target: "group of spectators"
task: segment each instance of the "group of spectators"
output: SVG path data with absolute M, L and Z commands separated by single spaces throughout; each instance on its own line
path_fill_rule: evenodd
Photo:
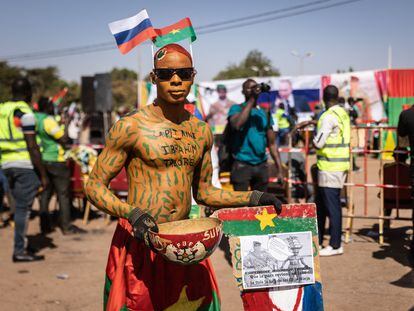
M 77 234 L 86 232 L 70 223 L 72 204 L 70 187 L 71 173 L 67 165 L 64 155 L 66 147 L 73 142 L 77 143 L 80 135 L 80 115 L 70 108 L 58 113 L 57 108 L 48 98 L 42 97 L 38 100 L 36 111 L 28 105 L 32 99 L 32 90 L 28 79 L 19 79 L 13 82 L 11 100 L 0 105 L 0 139 L 1 159 L 0 182 L 0 213 L 2 209 L 3 196 L 5 195 L 10 206 L 15 228 L 13 262 L 43 260 L 27 242 L 26 234 L 29 214 L 35 197 L 39 196 L 40 208 L 39 212 L 41 233 L 45 235 L 53 231 L 54 227 L 48 207 L 54 192 L 59 203 L 59 217 L 58 225 L 63 234 Z M 313 126 L 316 131 L 313 144 L 316 149 L 328 148 L 329 142 L 336 139 L 345 139 L 343 135 L 343 121 L 355 124 L 359 111 L 352 97 L 347 99 L 341 98 L 336 87 L 330 86 L 324 90 L 324 100 L 317 104 L 312 111 L 305 97 L 294 94 L 290 80 L 280 80 L 278 96 L 272 105 L 260 105 L 258 98 L 262 91 L 261 86 L 254 79 L 247 79 L 242 86 L 242 92 L 245 98 L 244 103 L 236 104 L 228 99 L 225 85 L 217 85 L 218 100 L 211 108 L 205 119 L 216 132 L 223 132 L 222 139 L 217 141 L 221 148 L 227 149 L 224 153 L 219 151 L 219 163 L 223 161 L 220 157 L 228 157 L 231 184 L 235 190 L 244 191 L 249 190 L 267 191 L 269 184 L 269 171 L 275 172 L 280 183 L 286 178 L 288 157 L 285 153 L 279 154 L 278 147 L 287 146 L 289 134 L 294 145 L 302 138 L 296 130 L 308 126 Z M 330 168 L 338 165 L 338 159 L 326 160 L 326 155 L 319 152 L 314 184 L 315 188 L 306 184 L 305 160 L 303 154 L 293 153 L 291 157 L 291 178 L 304 183 L 293 186 L 293 198 L 317 202 L 320 242 L 322 246 L 326 216 L 330 218 L 330 230 L 331 240 L 326 255 L 342 254 L 341 240 L 342 220 L 340 195 L 349 165 L 341 166 L 339 170 Z M 398 134 L 411 138 L 414 131 L 410 131 L 411 109 L 401 116 Z M 185 108 L 201 118 L 192 100 Z M 336 150 L 349 146 L 350 141 L 340 144 L 334 143 Z M 268 153 L 275 164 L 274 170 L 268 167 Z M 118 118 L 129 112 L 127 108 L 121 106 Z M 302 122 L 301 117 L 304 114 L 312 119 Z M 330 108 L 334 106 L 342 107 L 337 112 Z M 345 111 L 348 117 L 337 117 Z M 333 111 L 328 115 L 323 112 Z
M 342 97 L 338 88 L 332 84 L 323 89 L 323 100 L 315 105 L 313 112 L 304 97 L 293 94 L 290 80 L 281 80 L 277 97 L 273 104 L 260 105 L 258 98 L 262 91 L 260 85 L 250 78 L 243 83 L 242 92 L 246 100 L 239 105 L 228 100 L 225 85 L 218 85 L 217 90 L 220 99 L 212 106 L 206 119 L 216 131 L 223 132 L 222 138 L 215 141 L 220 145 L 218 154 L 220 163 L 227 163 L 220 168 L 230 171 L 230 180 L 235 190 L 252 190 L 267 191 L 269 183 L 268 153 L 275 165 L 274 171 L 280 182 L 287 177 L 287 169 L 288 157 L 286 153 L 279 154 L 278 147 L 288 146 L 288 136 L 292 137 L 292 147 L 302 138 L 297 130 L 305 127 L 314 127 L 312 146 L 316 149 L 317 161 L 313 168 L 313 187 L 306 184 L 305 159 L 302 153 L 291 153 L 291 178 L 304 184 L 293 185 L 293 199 L 302 199 L 316 203 L 319 229 L 319 242 L 322 247 L 326 218 L 329 218 L 330 244 L 320 250 L 320 256 L 340 255 L 344 252 L 341 245 L 342 223 L 341 194 L 348 171 L 351 167 L 350 161 L 353 160 L 353 170 L 358 171 L 354 156 L 348 151 L 351 143 L 351 125 L 355 125 L 362 112 L 360 103 L 364 98 Z M 414 107 L 401 114 L 398 134 L 410 138 L 411 150 L 414 150 L 413 125 Z M 306 115 L 310 120 L 302 121 L 301 116 Z M 410 176 L 414 185 L 414 168 Z M 218 127 L 224 123 L 223 128 Z M 356 82 L 351 79 L 351 84 Z
M 64 235 L 84 233 L 85 231 L 71 224 L 71 217 L 72 203 L 70 191 L 71 174 L 64 156 L 66 146 L 71 142 L 68 134 L 69 126 L 73 116 L 67 113 L 58 116 L 56 106 L 47 97 L 41 97 L 37 104 L 37 111 L 30 105 L 32 101 L 32 88 L 30 82 L 24 78 L 19 78 L 12 82 L 12 98 L 8 101 L 0 104 L 0 132 L 1 172 L 0 176 L 1 194 L 7 194 L 8 201 L 10 208 L 11 220 L 14 224 L 14 249 L 12 258 L 14 262 L 26 262 L 43 260 L 44 256 L 36 255 L 37 250 L 29 244 L 26 235 L 31 208 L 35 197 L 39 196 L 40 206 L 39 212 L 41 233 L 45 235 L 50 233 L 54 229 L 49 212 L 49 205 L 52 194 L 56 193 L 59 204 L 59 217 L 58 226 Z M 3 196 L 1 196 L 0 201 L 3 204 Z

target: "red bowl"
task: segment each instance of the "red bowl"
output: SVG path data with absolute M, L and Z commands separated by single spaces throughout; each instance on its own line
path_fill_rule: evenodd
M 197 263 L 205 259 L 211 255 L 220 242 L 222 235 L 222 221 L 216 218 L 201 218 L 197 219 L 189 219 L 158 224 L 159 233 L 149 231 L 149 238 L 154 247 L 163 257 L 169 261 L 184 265 L 189 265 Z

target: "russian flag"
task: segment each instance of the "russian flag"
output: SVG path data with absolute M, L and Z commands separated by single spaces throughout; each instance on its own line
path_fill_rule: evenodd
M 132 49 L 146 40 L 151 39 L 157 36 L 149 18 L 147 11 L 144 9 L 134 16 L 121 20 L 110 23 L 109 26 L 111 32 L 114 36 L 119 49 L 122 54 L 126 54 Z

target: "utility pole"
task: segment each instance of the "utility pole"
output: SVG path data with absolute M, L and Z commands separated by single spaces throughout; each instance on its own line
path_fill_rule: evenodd
M 392 67 L 392 47 L 390 44 L 388 47 L 388 69 L 391 69 Z
M 311 52 L 307 52 L 303 54 L 299 54 L 296 50 L 292 50 L 291 53 L 291 55 L 297 57 L 299 60 L 299 75 L 303 75 L 304 73 L 304 59 L 313 56 L 313 53 Z

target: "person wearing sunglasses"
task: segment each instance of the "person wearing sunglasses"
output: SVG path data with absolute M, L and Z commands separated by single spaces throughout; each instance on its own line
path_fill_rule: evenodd
M 213 142 L 213 135 L 208 125 L 185 110 L 186 99 L 196 74 L 190 54 L 181 45 L 171 44 L 160 49 L 154 56 L 154 68 L 150 75 L 151 80 L 157 87 L 157 97 L 153 103 L 119 120 L 108 133 L 105 147 L 99 156 L 86 185 L 85 192 L 92 204 L 107 213 L 119 218 L 108 259 L 105 298 L 105 310 L 162 310 L 176 307 L 182 310 L 204 309 L 219 310 L 218 290 L 210 261 L 206 260 L 190 266 L 183 266 L 167 261 L 155 253 L 148 238 L 148 230 L 158 231 L 157 223 L 169 222 L 188 218 L 191 206 L 191 193 L 197 203 L 217 208 L 245 206 L 272 205 L 280 212 L 282 204 L 273 195 L 257 191 L 249 192 L 226 191 L 212 186 L 212 177 L 211 150 Z M 124 166 L 128 174 L 129 190 L 126 202 L 119 200 L 108 188 L 109 181 L 119 173 Z M 184 303 L 178 307 L 173 305 L 177 302 Z

